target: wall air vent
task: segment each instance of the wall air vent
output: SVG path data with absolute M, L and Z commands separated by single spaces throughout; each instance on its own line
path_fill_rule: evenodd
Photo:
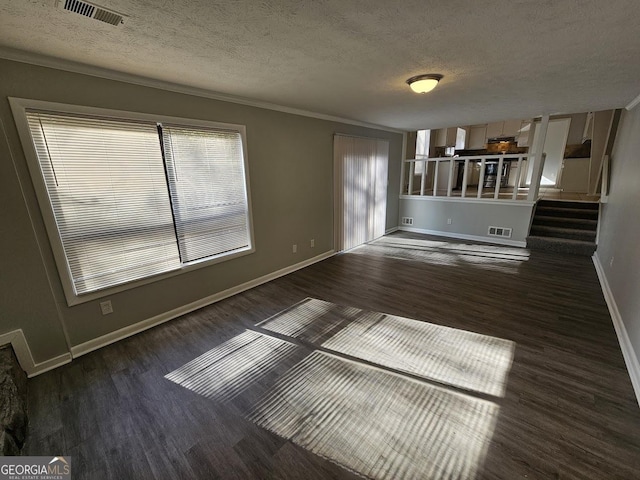
M 488 229 L 488 235 L 491 236 L 500 237 L 511 238 L 512 234 L 512 228 L 500 227 L 490 226 Z
M 117 26 L 124 23 L 126 16 L 116 12 L 88 2 L 79 0 L 58 0 L 57 3 L 58 8 L 106 23 Z

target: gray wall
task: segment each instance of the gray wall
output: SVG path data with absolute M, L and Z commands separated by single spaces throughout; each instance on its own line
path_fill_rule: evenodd
M 22 327 L 37 363 L 69 351 L 62 332 L 65 327 L 71 344 L 75 346 L 320 254 L 333 249 L 333 133 L 339 133 L 389 139 L 390 153 L 387 228 L 397 227 L 402 141 L 400 134 L 224 102 L 0 59 L 0 118 L 6 131 L 0 137 L 0 209 L 2 272 L 0 279 L 0 334 Z M 256 253 L 162 280 L 109 296 L 115 309 L 113 315 L 101 316 L 98 300 L 71 307 L 67 307 L 7 97 L 16 97 L 190 118 L 246 125 Z M 298 254 L 291 254 L 293 243 L 298 244 Z M 310 248 L 310 238 L 315 238 L 315 249 Z
M 620 126 L 612 155 L 609 200 L 603 207 L 603 214 L 601 219 L 599 243 L 596 254 L 600 262 L 637 358 L 640 358 L 640 170 L 640 106 L 630 111 L 623 111 Z
M 484 237 L 487 241 L 494 242 L 498 240 L 494 237 L 488 237 L 487 232 L 489 226 L 513 228 L 512 236 L 509 240 L 515 242 L 525 242 L 528 231 L 533 206 L 527 202 L 522 201 L 518 205 L 510 204 L 506 205 L 497 203 L 478 203 L 462 202 L 458 200 L 432 199 L 416 199 L 402 198 L 400 204 L 400 217 L 412 217 L 414 220 L 413 229 L 428 230 L 453 235 L 463 235 L 477 237 Z M 452 220 L 451 224 L 446 223 L 448 219 Z

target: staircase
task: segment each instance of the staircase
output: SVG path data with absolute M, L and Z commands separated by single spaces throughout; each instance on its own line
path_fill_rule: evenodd
M 599 202 L 577 202 L 546 200 L 539 200 L 536 206 L 530 233 L 527 239 L 527 248 L 534 250 L 542 250 L 586 256 L 592 256 L 596 248 L 596 238 L 599 210 Z

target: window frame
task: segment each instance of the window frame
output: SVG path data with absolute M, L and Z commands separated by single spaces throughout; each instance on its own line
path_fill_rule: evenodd
M 155 114 L 117 110 L 20 98 L 10 97 L 9 101 L 14 118 L 37 199 L 53 254 L 58 273 L 68 306 L 78 305 L 199 269 L 254 253 L 255 244 L 247 148 L 246 127 L 242 125 Z M 241 136 L 245 185 L 247 205 L 247 218 L 250 245 L 243 249 L 183 264 L 180 268 L 99 290 L 76 295 L 73 285 L 73 281 L 49 196 L 27 120 L 26 113 L 28 109 L 48 111 L 55 113 L 86 115 L 111 118 L 120 120 L 145 121 L 170 124 L 188 127 L 230 130 L 237 131 Z

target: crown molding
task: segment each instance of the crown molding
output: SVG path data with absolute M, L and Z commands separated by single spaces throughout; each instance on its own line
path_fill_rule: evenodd
M 632 100 L 625 108 L 627 109 L 625 110 L 630 110 L 637 106 L 639 103 L 640 105 L 640 94 Z
M 188 86 L 127 73 L 81 63 L 5 47 L 0 47 L 0 58 L 23 63 L 81 74 L 137 85 L 155 88 L 173 92 L 232 103 L 276 111 L 296 115 L 379 130 L 395 133 L 404 133 L 404 131 L 381 125 L 305 110 L 253 99 L 216 92 L 201 88 Z

